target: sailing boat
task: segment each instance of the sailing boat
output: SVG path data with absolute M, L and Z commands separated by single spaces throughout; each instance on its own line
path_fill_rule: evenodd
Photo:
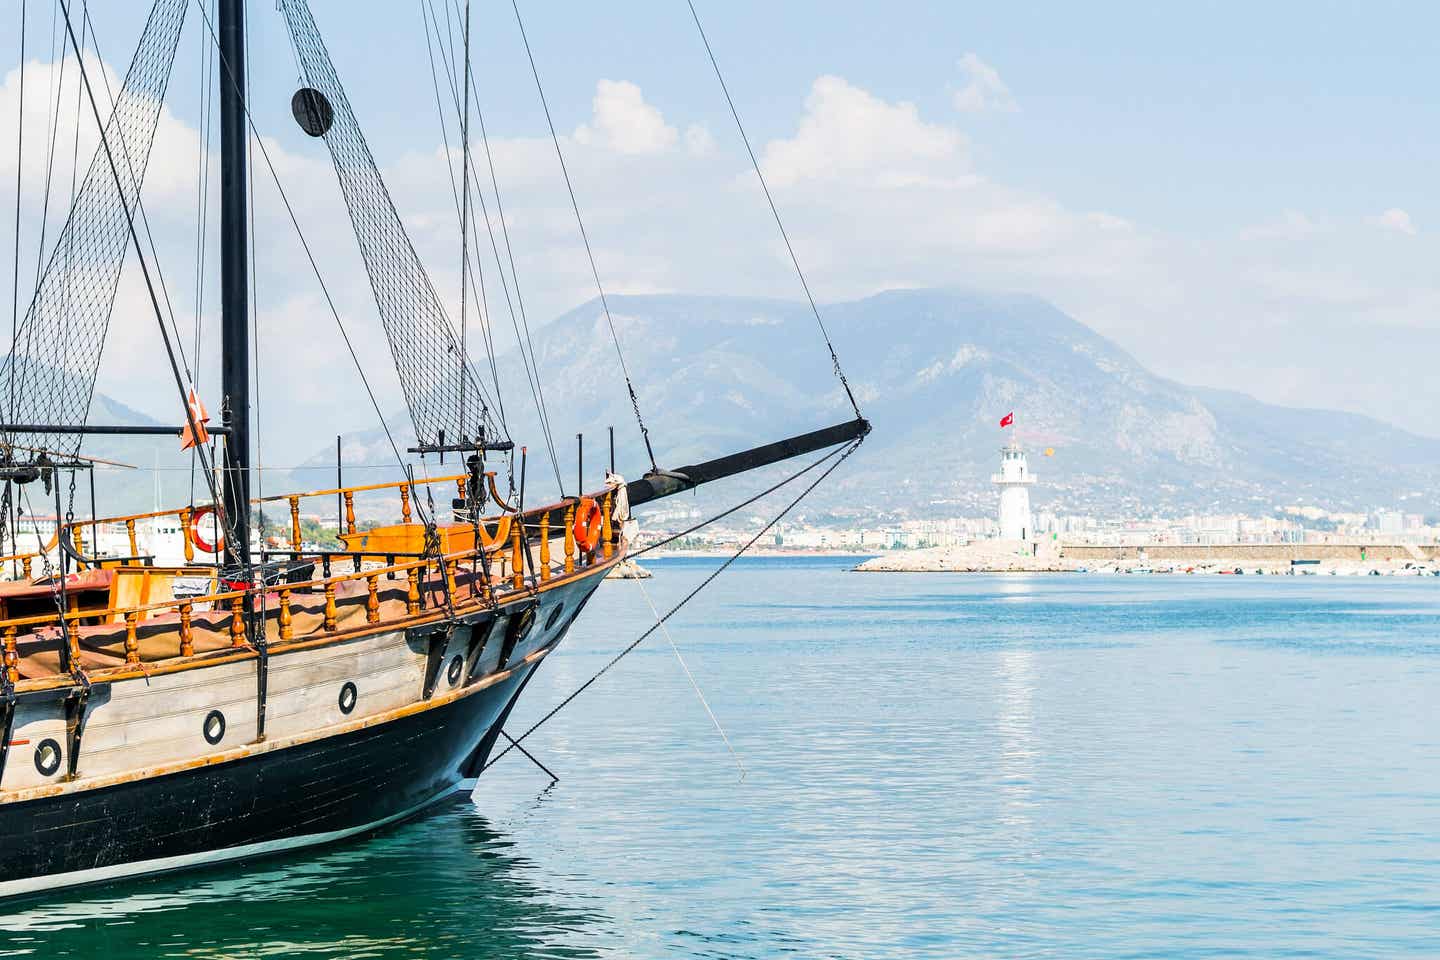
M 3 493 L 12 546 L 0 592 L 0 897 L 250 857 L 349 837 L 405 818 L 472 782 L 484 767 L 523 688 L 557 647 L 604 577 L 631 549 L 629 508 L 813 451 L 854 447 L 870 428 L 857 409 L 854 420 L 709 461 L 606 483 L 537 507 L 525 507 L 523 461 L 519 496 L 501 494 L 486 456 L 513 458 L 514 443 L 498 430 L 371 156 L 305 0 L 279 2 L 308 85 L 295 95 L 294 116 L 331 153 L 415 427 L 417 454 L 458 457 L 461 468 L 447 475 L 254 498 L 250 496 L 251 459 L 246 58 L 244 0 L 218 0 L 214 20 L 198 5 L 215 44 L 220 102 L 222 369 L 220 422 L 212 424 L 175 356 L 137 212 L 151 141 L 189 0 L 155 0 L 125 82 L 104 122 L 81 49 L 71 3 L 59 2 L 100 142 L 4 367 Z M 169 353 L 184 423 L 172 426 L 90 423 L 88 412 L 121 262 L 131 252 L 140 267 Z M 99 435 L 184 435 L 212 485 L 211 498 L 142 514 L 76 521 L 71 511 L 82 440 Z M 51 542 L 29 553 L 13 548 L 15 504 L 54 495 L 56 526 Z M 316 502 L 343 504 L 339 549 L 312 549 L 303 542 L 301 512 Z M 252 520 L 266 505 L 289 515 L 289 548 L 253 544 Z M 142 549 L 144 528 L 158 524 L 183 536 L 183 561 L 164 566 Z M 385 498 L 393 521 L 368 530 L 356 528 L 355 498 Z M 99 547 L 108 535 L 125 546 L 109 553 Z

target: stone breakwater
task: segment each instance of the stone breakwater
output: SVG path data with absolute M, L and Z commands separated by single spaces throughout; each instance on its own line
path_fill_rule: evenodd
M 868 560 L 854 568 L 862 572 L 1066 572 L 1076 570 L 1077 564 L 1064 558 L 1058 546 L 1052 542 L 1027 543 L 1019 541 L 981 540 L 962 546 L 895 552 Z
M 1405 544 L 1258 544 L 1111 546 L 994 540 L 980 540 L 961 546 L 897 552 L 867 560 L 854 569 L 863 572 L 1104 572 L 1253 573 L 1388 574 L 1440 571 L 1440 546 Z

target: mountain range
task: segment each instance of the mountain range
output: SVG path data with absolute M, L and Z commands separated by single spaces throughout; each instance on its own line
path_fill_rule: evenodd
M 997 500 L 989 481 L 1008 433 L 997 426 L 1002 415 L 1014 411 L 1017 437 L 1030 452 L 1035 509 L 1115 517 L 1233 511 L 1260 514 L 1297 501 L 1350 511 L 1398 506 L 1424 514 L 1440 495 L 1440 442 L 1357 414 L 1269 405 L 1244 394 L 1185 385 L 1153 374 L 1113 342 L 1044 301 L 1031 296 L 950 290 L 902 290 L 825 306 L 821 311 L 855 395 L 875 432 L 807 505 L 807 518 L 839 520 L 990 515 Z M 673 468 L 853 417 L 807 304 L 768 299 L 674 295 L 610 296 L 610 309 L 659 466 Z M 527 447 L 527 503 L 554 495 L 557 473 L 574 492 L 577 432 L 585 435 L 586 487 L 598 486 L 606 457 L 606 426 L 616 427 L 617 468 L 632 478 L 649 467 L 601 304 L 593 300 L 534 330 L 533 348 L 557 452 L 552 468 L 520 355 L 512 348 L 495 363 L 511 436 Z M 189 472 L 171 442 L 111 449 L 103 440 L 89 441 L 85 452 L 161 469 L 167 502 L 185 498 Z M 155 482 L 140 472 L 105 471 L 100 512 L 150 508 Z M 373 482 L 394 459 L 382 430 L 346 434 L 343 458 L 347 467 L 366 465 Z M 336 455 L 328 445 L 292 474 L 268 474 L 266 493 L 328 485 Z M 739 497 L 786 472 L 778 467 L 702 496 L 698 509 Z M 96 422 L 146 422 L 146 418 L 100 395 Z M 387 417 L 401 448 L 414 442 L 402 411 Z
M 1039 481 L 1031 495 L 1037 509 L 1105 516 L 1174 515 L 1191 512 L 1268 512 L 1276 506 L 1301 501 L 1334 509 L 1365 510 L 1404 502 L 1423 513 L 1440 493 L 1440 443 L 1361 415 L 1272 405 L 1239 393 L 1186 385 L 1152 374 L 1116 344 L 1038 297 L 949 290 L 902 290 L 823 307 L 822 313 L 857 399 L 875 432 L 809 507 L 834 517 L 988 515 L 997 501 L 989 480 L 1008 435 L 997 424 L 1010 411 Z M 852 417 L 807 304 L 776 300 L 710 296 L 610 296 L 610 309 L 660 466 L 671 468 Z M 598 482 L 607 424 L 616 426 L 619 467 L 631 477 L 648 467 L 601 305 L 592 300 L 535 331 L 533 343 L 563 478 L 573 488 L 575 433 L 587 435 L 588 486 Z M 555 486 L 518 353 L 511 351 L 497 358 L 511 435 L 531 447 L 529 483 Z M 389 453 L 378 430 L 346 437 L 346 462 L 384 462 Z M 734 485 L 737 492 L 759 486 L 758 479 Z M 313 463 L 334 463 L 327 449 Z

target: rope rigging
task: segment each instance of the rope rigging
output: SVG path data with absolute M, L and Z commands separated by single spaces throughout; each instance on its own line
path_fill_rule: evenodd
M 786 248 L 832 360 L 832 368 L 842 387 L 857 418 L 861 417 L 860 409 L 839 361 L 838 356 L 796 254 L 748 137 L 713 50 L 702 26 L 693 0 L 686 0 L 693 19 L 733 117 Z
M 463 223 L 467 219 L 460 196 L 460 187 L 456 184 L 454 170 L 450 160 L 451 152 L 444 107 L 441 100 L 438 75 L 435 66 L 435 57 L 430 32 L 430 14 L 426 14 L 426 1 L 421 0 L 421 13 L 424 21 L 432 84 L 445 152 L 448 179 L 458 219 Z M 486 288 L 477 245 L 473 275 L 477 278 L 481 296 L 481 327 L 486 346 L 487 360 L 496 394 L 497 412 L 506 437 L 510 436 L 496 360 L 491 326 L 489 321 Z M 470 281 L 471 262 L 469 256 L 462 256 L 462 283 Z M 446 69 L 453 102 L 454 84 L 449 75 L 451 66 L 448 60 L 441 57 Z M 437 21 L 435 29 L 438 37 L 439 26 Z M 456 113 L 461 112 L 457 102 Z
M 24 149 L 24 117 L 27 25 L 27 1 L 22 0 L 20 16 L 20 45 L 19 100 L 17 119 L 15 201 L 12 301 L 12 313 L 11 338 L 12 346 L 18 342 L 19 318 L 19 280 L 22 190 Z M 7 386 L 9 391 L 6 412 L 7 417 L 13 417 L 14 405 L 14 385 L 12 380 Z
M 281 0 L 280 4 L 308 84 L 327 100 L 334 116 L 322 136 L 330 152 L 420 444 L 438 444 L 447 426 L 458 430 L 454 440 L 467 441 L 495 434 L 488 396 L 465 362 L 442 304 L 410 240 L 357 121 L 306 0 Z M 475 413 L 462 409 L 461 398 L 472 390 L 481 400 Z
M 505 263 L 501 258 L 484 192 L 476 178 L 474 184 L 500 280 L 507 309 L 515 335 L 529 387 L 559 492 L 563 493 L 563 483 L 542 383 L 530 336 L 503 209 L 503 205 L 489 145 L 483 110 L 479 106 L 479 98 L 472 75 L 468 83 L 475 102 L 476 115 L 486 156 L 497 212 L 509 259 L 510 277 L 506 276 Z M 431 0 L 421 0 L 432 79 L 447 158 L 450 151 L 443 106 L 440 101 L 439 81 L 435 66 L 435 54 L 430 35 L 430 25 L 433 20 L 436 38 L 440 40 L 440 23 Z M 459 113 L 459 97 L 455 87 L 455 69 L 445 53 L 445 46 L 441 44 L 441 63 L 445 71 L 451 102 Z M 493 339 L 487 341 L 491 368 L 499 391 L 498 371 Z M 482 299 L 484 295 L 484 275 L 479 264 L 478 244 L 475 269 L 481 283 Z M 447 163 L 447 170 L 450 174 L 452 195 L 458 194 L 453 171 Z M 512 301 L 510 286 L 513 281 L 516 295 Z M 517 301 L 520 313 L 517 322 L 516 307 Z M 488 323 L 484 328 L 488 335 L 491 329 Z M 453 1 L 446 9 L 453 12 Z M 471 178 L 478 177 L 472 168 Z M 525 331 L 522 339 L 521 328 L 522 323 Z
M 469 174 L 469 133 L 470 111 L 469 97 L 470 89 L 468 81 L 470 70 L 470 3 L 466 0 L 463 38 L 464 62 L 464 103 L 461 115 L 461 184 L 462 204 L 460 225 L 461 257 L 461 295 L 459 324 L 460 334 L 460 353 L 463 367 L 467 352 L 467 297 L 469 286 L 467 282 L 469 261 L 468 254 L 470 205 Z M 460 379 L 460 422 L 464 424 L 466 400 L 466 379 L 463 375 Z M 500 390 L 497 382 L 496 389 L 497 403 L 504 403 L 500 399 Z
M 634 640 L 620 651 L 599 670 L 524 731 L 521 735 L 512 739 L 509 746 L 487 761 L 481 771 L 487 770 L 552 718 L 658 630 L 663 629 L 666 623 L 745 553 L 857 450 L 864 439 L 862 435 L 797 472 L 771 489 L 776 489 L 798 478 L 810 470 L 839 453 L 838 458 L 760 529 L 683 597 Z M 727 514 L 720 514 L 699 526 L 703 526 Z
M 327 306 L 331 313 L 392 452 L 402 472 L 408 476 L 407 466 L 359 358 L 353 342 L 337 308 L 287 193 L 284 188 L 264 140 L 260 135 L 246 99 L 242 101 L 250 142 L 259 148 L 260 153 L 317 282 Z M 204 23 L 213 43 L 218 47 L 219 41 L 214 22 L 204 7 L 203 0 L 196 0 Z M 427 518 L 424 508 L 412 494 L 412 501 L 417 514 L 428 529 L 433 528 L 433 520 Z M 221 63 L 228 83 L 235 87 L 234 77 L 222 57 Z
M 200 435 L 193 408 L 187 402 L 186 387 L 161 307 L 130 208 L 122 203 L 121 207 L 128 236 L 134 248 L 147 292 L 156 318 L 179 396 L 186 413 L 186 420 L 193 435 Z M 65 0 L 59 0 L 65 19 L 66 31 L 76 52 L 81 80 L 93 117 L 100 132 L 100 147 L 117 191 L 123 195 L 124 188 L 119 167 L 115 160 L 95 96 L 83 59 L 79 59 L 79 45 Z M 218 496 L 209 464 L 205 462 L 205 454 L 201 453 L 212 495 L 218 503 Z M 180 0 L 179 21 L 184 22 L 184 3 Z M 158 0 L 151 16 L 160 10 L 165 0 Z M 134 168 L 127 163 L 127 168 L 133 177 Z M 173 39 L 178 42 L 178 24 Z M 139 185 L 137 180 L 133 185 L 137 193 Z M 197 444 L 196 451 L 202 450 L 204 446 Z M 74 476 L 73 470 L 71 477 L 73 488 Z M 227 518 L 227 525 L 234 521 Z
M 653 470 L 659 470 L 654 454 L 647 427 L 641 414 L 637 395 L 627 366 L 588 235 L 586 230 L 558 136 L 538 72 L 536 63 L 518 6 L 518 0 L 511 0 L 513 9 L 559 163 L 602 305 L 602 309 L 614 344 L 636 420 Z
M 15 420 L 81 426 L 86 420 L 132 223 L 132 209 L 139 205 L 139 188 L 144 176 L 186 6 L 185 0 L 156 0 L 108 124 L 99 118 L 98 103 L 91 102 L 102 139 L 71 205 L 71 210 L 0 374 L 6 380 L 7 396 L 15 397 L 9 413 Z M 79 450 L 81 436 L 43 434 L 37 445 L 71 459 Z M 68 6 L 62 3 L 68 33 L 86 89 L 83 50 L 70 20 Z M 127 162 L 112 164 L 108 150 L 111 143 L 122 145 Z

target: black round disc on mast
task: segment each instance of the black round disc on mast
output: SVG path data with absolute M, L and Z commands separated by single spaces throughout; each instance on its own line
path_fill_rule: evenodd
M 324 94 L 313 88 L 305 87 L 296 91 L 292 98 L 291 106 L 294 118 L 303 131 L 312 137 L 322 137 L 330 130 L 334 119 L 334 109 Z

